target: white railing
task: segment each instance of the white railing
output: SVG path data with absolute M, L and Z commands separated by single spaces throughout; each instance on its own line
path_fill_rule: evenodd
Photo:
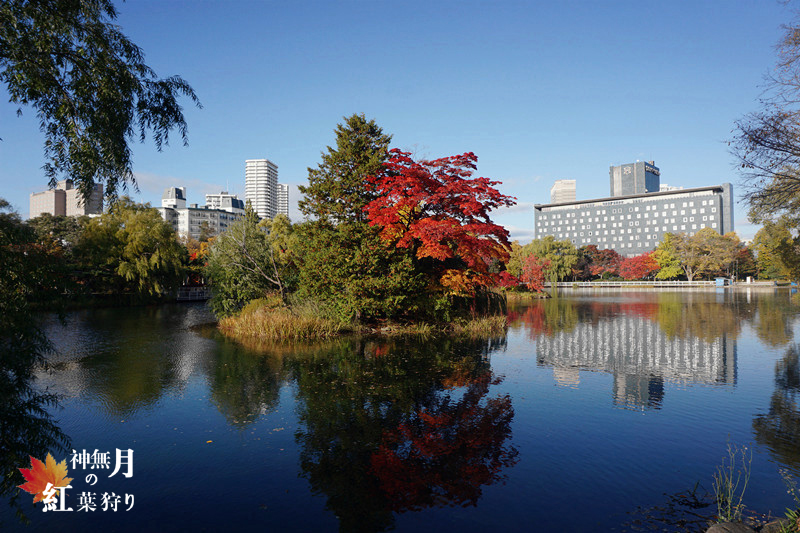
M 177 300 L 180 301 L 199 301 L 208 300 L 211 296 L 211 287 L 197 287 L 183 286 L 178 289 Z
M 654 281 L 601 281 L 579 282 L 560 282 L 556 283 L 556 288 L 608 288 L 631 287 L 641 286 L 644 287 L 712 287 L 716 286 L 716 281 L 665 281 L 658 280 Z M 548 288 L 553 286 L 549 283 L 544 283 L 544 286 Z

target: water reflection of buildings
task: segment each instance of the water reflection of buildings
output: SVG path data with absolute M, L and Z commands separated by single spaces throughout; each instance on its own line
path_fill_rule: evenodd
M 602 317 L 594 323 L 579 323 L 569 332 L 562 331 L 549 336 L 543 334 L 536 337 L 537 361 L 539 365 L 553 367 L 554 377 L 558 385 L 577 386 L 580 381 L 579 370 L 602 371 L 614 375 L 614 401 L 619 405 L 633 407 L 660 407 L 664 394 L 664 382 L 736 384 L 736 340 L 725 333 L 711 342 L 695 337 L 671 337 L 664 333 L 657 323 L 647 318 L 635 316 Z

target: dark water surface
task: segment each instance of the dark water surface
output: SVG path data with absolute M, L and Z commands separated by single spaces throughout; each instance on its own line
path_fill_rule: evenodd
M 752 474 L 744 502 L 751 510 L 780 512 L 791 503 L 778 468 L 800 474 L 800 370 L 798 363 L 798 310 L 787 290 L 771 292 L 629 292 L 577 293 L 509 310 L 510 325 L 506 337 L 476 341 L 343 339 L 319 345 L 294 347 L 244 346 L 225 340 L 203 325 L 213 318 L 202 305 L 80 311 L 68 315 L 66 327 L 49 320 L 46 330 L 57 347 L 53 373 L 40 375 L 39 385 L 63 396 L 54 417 L 71 442 L 68 450 L 54 453 L 57 460 L 67 459 L 72 485 L 66 500 L 73 512 L 46 512 L 25 492 L 17 502 L 32 524 L 23 527 L 3 500 L 0 515 L 4 530 L 37 531 L 582 531 L 692 530 L 691 513 L 710 516 L 714 509 L 703 506 L 680 515 L 667 510 L 694 488 L 697 498 L 712 490 L 713 475 L 731 443 L 752 449 Z M 72 450 L 109 451 L 133 449 L 133 477 L 72 465 Z M 132 510 L 121 500 L 117 511 L 101 510 L 100 493 L 134 496 Z M 96 510 L 79 512 L 81 492 L 97 493 Z M 95 486 L 86 482 L 90 473 L 98 475 Z

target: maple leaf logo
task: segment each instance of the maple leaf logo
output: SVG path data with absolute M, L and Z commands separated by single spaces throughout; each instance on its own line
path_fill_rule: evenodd
M 19 468 L 27 482 L 17 487 L 34 495 L 33 503 L 37 503 L 43 499 L 43 493 L 46 489 L 49 482 L 54 487 L 67 487 L 73 478 L 67 478 L 67 470 L 66 459 L 58 464 L 49 452 L 44 463 L 30 455 L 31 469 Z

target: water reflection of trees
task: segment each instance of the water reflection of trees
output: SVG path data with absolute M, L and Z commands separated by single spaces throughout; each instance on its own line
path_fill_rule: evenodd
M 792 305 L 788 305 L 773 298 L 759 298 L 757 304 L 757 310 L 755 324 L 755 330 L 757 335 L 761 341 L 770 346 L 775 347 L 783 346 L 791 342 L 793 335 L 791 324 L 791 320 L 797 312 L 796 306 Z
M 218 352 L 211 362 L 208 374 L 212 401 L 229 424 L 244 427 L 252 423 L 261 415 L 276 408 L 279 400 L 280 388 L 284 380 L 283 363 L 282 357 L 268 352 L 257 352 L 246 350 L 235 344 L 221 340 Z
M 513 411 L 509 395 L 486 399 L 492 375 L 488 371 L 468 384 L 460 398 L 456 399 L 450 394 L 443 394 L 423 410 L 414 413 L 396 428 L 385 431 L 379 448 L 371 457 L 371 467 L 394 511 L 418 510 L 441 505 L 476 505 L 483 487 L 499 480 L 503 469 L 516 463 L 517 451 L 506 443 L 511 434 Z
M 800 472 L 800 402 L 800 361 L 799 357 L 800 349 L 797 345 L 790 346 L 781 360 L 777 361 L 775 368 L 775 390 L 772 395 L 767 413 L 758 415 L 754 418 L 753 427 L 757 442 L 766 446 L 775 455 L 779 461 L 792 467 L 796 472 Z
M 286 361 L 298 387 L 299 414 L 302 428 L 295 435 L 301 447 L 300 462 L 303 476 L 307 478 L 314 492 L 327 496 L 327 507 L 339 518 L 341 531 L 374 531 L 389 528 L 393 523 L 393 513 L 433 505 L 475 503 L 481 494 L 481 487 L 501 480 L 501 468 L 514 464 L 517 451 L 510 445 L 513 410 L 509 396 L 488 397 L 492 381 L 488 355 L 498 342 L 473 342 L 438 339 L 423 343 L 402 341 L 342 340 L 336 347 L 321 351 L 312 351 Z
M 176 324 L 173 318 L 174 308 L 142 308 L 134 314 L 121 309 L 98 310 L 91 313 L 92 319 L 91 323 L 83 321 L 84 314 L 77 314 L 72 317 L 71 327 L 85 328 L 87 344 L 81 343 L 80 350 L 92 350 L 75 354 L 62 366 L 68 371 L 73 365 L 84 378 L 82 384 L 93 398 L 97 398 L 105 410 L 115 416 L 127 418 L 139 410 L 154 404 L 168 391 L 176 387 L 185 373 L 180 367 L 185 349 L 176 339 Z M 114 338 L 116 342 L 107 341 Z
M 724 337 L 735 340 L 740 335 L 743 323 L 751 322 L 759 338 L 770 346 L 780 346 L 792 341 L 791 320 L 797 315 L 800 306 L 790 303 L 785 294 L 775 293 L 759 294 L 753 303 L 743 292 L 704 292 L 662 292 L 617 294 L 607 299 L 592 300 L 579 298 L 561 298 L 536 301 L 530 305 L 513 308 L 509 312 L 509 321 L 511 325 L 525 328 L 532 339 L 573 331 L 579 323 L 597 324 L 602 320 L 622 316 L 634 316 L 648 319 L 656 323 L 664 333 L 673 338 L 698 339 L 708 343 Z
M 664 333 L 671 337 L 694 338 L 708 342 L 712 342 L 724 336 L 736 340 L 741 330 L 740 317 L 735 306 L 721 304 L 715 300 L 710 300 L 706 294 L 658 293 L 658 312 L 655 318 Z
M 562 298 L 540 300 L 529 306 L 509 311 L 508 318 L 509 323 L 512 327 L 522 325 L 527 329 L 529 336 L 533 339 L 542 334 L 550 336 L 563 331 L 573 331 L 579 320 L 578 307 L 575 301 Z

